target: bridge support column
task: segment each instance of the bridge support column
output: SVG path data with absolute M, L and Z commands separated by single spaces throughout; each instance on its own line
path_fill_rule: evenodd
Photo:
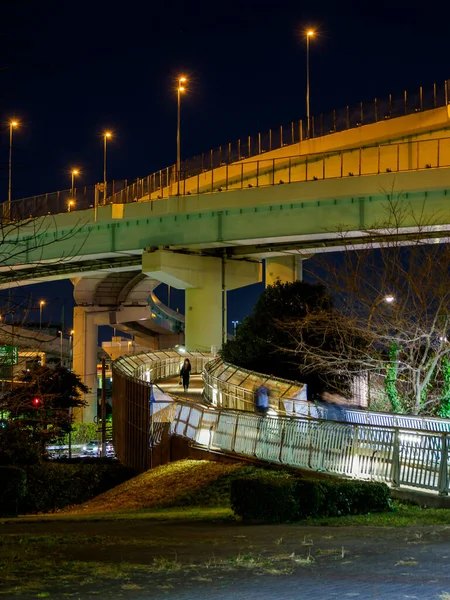
M 278 280 L 284 283 L 292 283 L 295 281 L 303 281 L 303 261 L 310 257 L 309 256 L 293 255 L 286 255 L 284 256 L 278 256 L 271 258 L 267 258 L 265 261 L 265 286 L 272 285 Z
M 78 306 L 74 308 L 74 327 L 73 350 L 73 371 L 80 376 L 82 381 L 90 390 L 83 399 L 88 403 L 85 407 L 74 411 L 74 421 L 80 423 L 89 423 L 94 421 L 94 418 L 97 414 L 97 360 L 98 338 L 98 326 L 95 320 L 95 312 L 91 312 L 86 308 Z
M 226 334 L 226 291 L 242 287 L 261 281 L 261 267 L 259 263 L 242 260 L 232 260 L 220 257 L 178 253 L 164 250 L 158 250 L 153 252 L 145 252 L 143 256 L 143 272 L 173 287 L 186 290 L 185 301 L 185 344 L 187 349 L 210 352 L 212 347 L 219 349 Z

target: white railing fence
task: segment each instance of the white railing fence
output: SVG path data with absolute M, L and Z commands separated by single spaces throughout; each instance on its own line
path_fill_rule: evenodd
M 141 470 L 149 468 L 152 431 L 164 423 L 169 425 L 171 434 L 180 436 L 205 449 L 240 455 L 260 460 L 342 476 L 386 482 L 394 487 L 420 489 L 449 495 L 449 441 L 448 420 L 348 410 L 346 423 L 323 419 L 322 408 L 296 397 L 304 391 L 302 384 L 273 379 L 225 364 L 212 356 L 193 352 L 161 351 L 119 358 L 113 365 L 113 435 L 116 453 L 124 463 Z M 150 406 L 151 385 L 159 380 L 176 376 L 185 357 L 189 357 L 193 373 L 203 372 L 206 399 L 211 401 L 215 394 L 215 404 L 210 406 L 175 400 L 151 417 Z M 272 406 L 284 406 L 284 413 L 263 416 L 254 413 L 255 386 L 263 382 L 266 386 L 273 382 Z M 248 410 L 235 410 L 229 406 L 239 406 Z
M 306 396 L 306 387 L 299 383 L 278 379 L 265 375 L 244 370 L 217 359 L 206 363 L 203 374 L 204 386 L 204 395 L 208 402 L 220 408 L 254 411 L 256 400 L 256 390 L 259 385 L 264 385 L 270 389 L 269 403 L 272 409 L 288 416 L 307 417 L 317 419 L 326 419 L 326 405 L 307 401 Z M 355 424 L 377 427 L 389 427 L 419 430 L 433 432 L 450 432 L 450 420 L 441 418 L 378 412 L 357 409 L 350 406 L 345 408 L 346 421 Z
M 449 495 L 449 442 L 450 434 L 422 432 L 408 429 L 349 424 L 298 417 L 264 416 L 237 411 L 216 409 L 183 402 L 175 402 L 176 409 L 172 411 L 173 419 L 170 429 L 171 434 L 185 437 L 204 449 L 236 454 L 260 460 L 342 476 L 385 482 L 396 488 L 417 488 Z

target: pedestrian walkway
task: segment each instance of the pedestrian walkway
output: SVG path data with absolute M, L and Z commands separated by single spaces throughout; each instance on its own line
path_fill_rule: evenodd
M 190 400 L 196 402 L 201 402 L 203 393 L 203 382 L 201 374 L 195 374 L 190 377 L 190 385 L 188 391 L 184 393 L 183 387 L 180 383 L 180 377 L 175 377 L 158 381 L 158 387 L 171 396 L 184 400 Z

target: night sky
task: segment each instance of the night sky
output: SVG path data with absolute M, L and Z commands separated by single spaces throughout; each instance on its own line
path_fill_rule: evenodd
M 102 179 L 102 131 L 108 127 L 115 133 L 108 150 L 108 179 L 132 179 L 145 176 L 176 161 L 176 98 L 174 78 L 183 73 L 189 78 L 188 92 L 182 99 L 182 154 L 184 158 L 247 135 L 304 117 L 305 77 L 305 45 L 302 31 L 310 25 L 321 33 L 311 43 L 311 114 L 315 114 L 371 98 L 450 78 L 448 43 L 449 4 L 440 3 L 432 8 L 422 3 L 416 12 L 411 2 L 333 2 L 307 3 L 286 1 L 196 2 L 107 2 L 103 0 L 70 2 L 2 0 L 0 16 L 0 91 L 3 126 L 0 150 L 0 195 L 7 199 L 8 119 L 15 117 L 23 124 L 15 134 L 13 194 L 17 198 L 70 187 L 69 168 L 78 167 L 82 172 L 79 185 L 92 184 Z M 69 281 L 23 288 L 19 294 L 50 299 L 46 319 L 59 320 L 62 301 L 66 302 L 66 329 L 71 328 L 72 287 Z M 262 287 L 229 294 L 229 321 L 244 318 Z M 172 306 L 182 308 L 181 294 L 174 294 Z

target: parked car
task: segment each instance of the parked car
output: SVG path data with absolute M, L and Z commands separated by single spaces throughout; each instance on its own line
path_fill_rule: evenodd
M 82 449 L 82 455 L 85 456 L 100 456 L 101 452 L 101 442 L 94 440 L 90 440 Z
M 82 456 L 99 457 L 101 456 L 102 446 L 101 441 L 97 440 L 90 440 L 82 449 Z M 111 458 L 115 458 L 115 453 L 112 441 L 106 441 L 105 450 L 105 456 Z

